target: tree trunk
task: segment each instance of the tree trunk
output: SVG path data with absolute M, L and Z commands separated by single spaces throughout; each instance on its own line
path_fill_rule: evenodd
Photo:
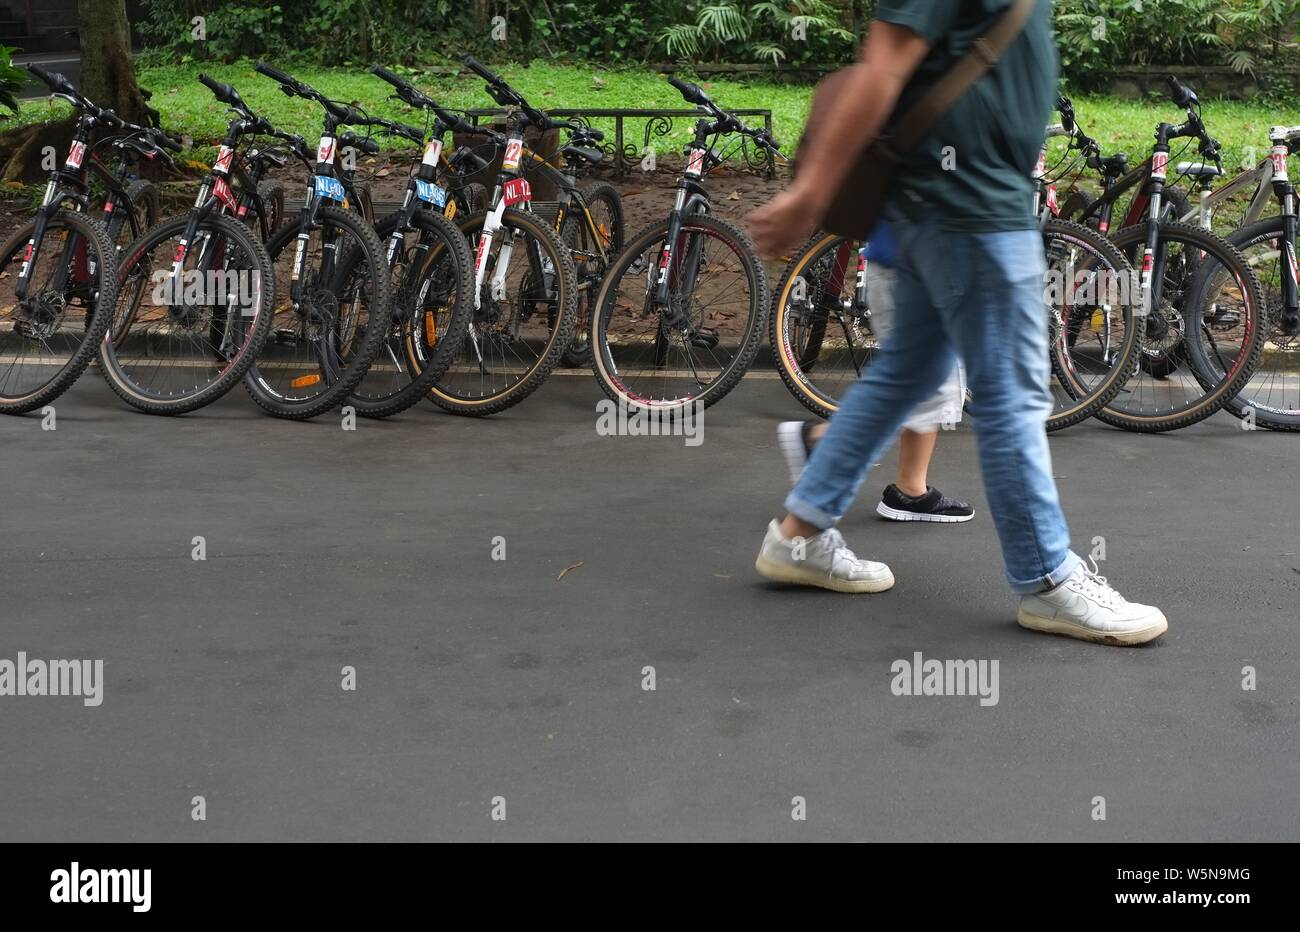
M 149 94 L 138 86 L 131 56 L 129 28 L 126 17 L 125 0 L 78 0 L 81 59 L 81 92 L 98 105 L 112 109 L 124 119 L 137 124 L 157 126 L 159 113 L 147 105 Z
M 139 87 L 134 72 L 124 0 L 78 0 L 79 30 L 81 53 L 81 74 L 78 90 L 96 104 L 113 110 L 124 119 L 137 124 L 157 126 L 159 113 L 147 105 L 148 93 Z M 52 146 L 61 160 L 66 153 L 76 124 L 74 118 L 51 123 L 23 126 L 0 135 L 0 181 L 38 181 L 48 173 L 41 166 L 44 147 Z

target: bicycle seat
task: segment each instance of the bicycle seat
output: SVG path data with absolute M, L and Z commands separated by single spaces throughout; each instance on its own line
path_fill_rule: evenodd
M 1187 175 L 1191 177 L 1208 177 L 1217 176 L 1223 174 L 1222 170 L 1213 164 L 1208 164 L 1200 162 L 1179 162 L 1176 167 L 1177 174 Z
M 248 153 L 248 159 L 253 162 L 258 164 L 279 167 L 285 166 L 289 160 L 288 154 L 272 150 L 253 150 Z
M 603 159 L 603 153 L 597 149 L 584 147 L 573 145 L 566 145 L 561 148 L 561 153 L 567 157 L 574 156 L 588 161 L 594 164 L 600 163 Z
M 1099 167 L 1104 174 L 1124 174 L 1128 168 L 1128 158 L 1126 153 L 1119 152 L 1098 161 Z
M 141 156 L 152 159 L 159 153 L 159 147 L 149 141 L 133 136 L 129 136 L 113 141 L 112 146 L 120 150 L 129 149 Z

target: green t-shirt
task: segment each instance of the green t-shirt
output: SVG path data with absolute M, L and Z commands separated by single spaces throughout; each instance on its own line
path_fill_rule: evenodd
M 946 229 L 987 232 L 1033 228 L 1037 223 L 1032 214 L 1032 173 L 1056 97 L 1058 61 L 1050 24 L 1050 0 L 1040 0 L 1024 29 L 1005 51 L 997 65 L 974 85 L 935 125 L 925 139 L 898 166 L 892 204 L 906 216 L 938 212 Z M 1010 5 L 1012 0 L 879 0 L 874 16 L 880 20 L 908 28 L 930 42 L 930 52 L 904 90 L 896 113 L 901 113 L 958 60 Z

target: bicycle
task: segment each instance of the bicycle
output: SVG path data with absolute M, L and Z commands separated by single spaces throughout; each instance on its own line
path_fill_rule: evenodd
M 261 218 L 263 239 L 267 209 L 238 152 L 244 137 L 278 133 L 269 122 L 251 113 L 232 88 L 200 75 L 200 80 L 235 112 L 215 158 L 200 187 L 191 210 L 150 227 L 127 247 L 118 270 L 120 296 L 109 335 L 100 348 L 101 372 L 116 394 L 139 411 L 157 415 L 177 415 L 196 410 L 223 396 L 246 376 L 269 333 L 276 300 L 276 285 L 269 255 L 250 224 L 254 216 Z
M 469 55 L 464 64 L 486 81 L 488 93 L 501 105 L 511 107 L 504 135 L 483 129 L 478 131 L 503 147 L 502 164 L 486 209 L 457 217 L 457 224 L 473 247 L 473 315 L 466 334 L 447 373 L 433 387 L 430 398 L 443 409 L 459 415 L 480 416 L 500 412 L 522 401 L 544 382 L 570 341 L 576 318 L 577 275 L 572 255 L 561 243 L 553 228 L 532 210 L 531 183 L 520 174 L 526 127 L 544 130 L 564 125 L 525 103 L 503 79 Z M 516 247 L 522 247 L 525 263 L 513 262 Z
M 329 99 L 308 85 L 259 60 L 253 70 L 277 82 L 284 94 L 313 102 L 323 108 L 323 128 L 305 201 L 297 217 L 286 220 L 270 237 L 266 248 L 277 275 L 287 282 L 288 305 L 277 307 L 270 338 L 245 376 L 243 384 L 255 403 L 272 415 L 289 419 L 309 419 L 339 406 L 353 393 L 381 349 L 390 328 L 376 324 L 392 310 L 392 296 L 383 247 L 370 223 L 346 206 L 348 196 L 338 172 L 339 128 L 366 121 L 367 115 L 346 104 Z
M 1094 222 L 1140 271 L 1144 331 L 1139 353 L 1139 369 L 1116 398 L 1095 416 L 1111 425 L 1135 431 L 1162 431 L 1180 428 L 1209 417 L 1235 397 L 1247 383 L 1259 361 L 1265 337 L 1263 300 L 1259 283 L 1242 254 L 1226 240 L 1201 227 L 1168 218 L 1164 196 L 1172 140 L 1183 138 L 1196 141 L 1202 157 L 1213 160 L 1221 169 L 1220 144 L 1206 131 L 1195 94 L 1171 76 L 1169 81 L 1173 102 L 1184 109 L 1186 119 L 1178 124 L 1158 123 L 1151 157 L 1131 171 L 1122 153 L 1104 160 L 1094 139 L 1082 137 L 1089 166 L 1103 172 L 1103 194 L 1075 214 L 1082 222 Z M 1121 227 L 1112 229 L 1112 211 L 1117 199 L 1140 184 Z
M 672 417 L 690 407 L 714 405 L 738 384 L 757 353 L 766 324 L 769 296 L 766 272 L 747 235 L 729 223 L 713 216 L 704 178 L 734 150 L 717 151 L 711 143 L 732 134 L 776 155 L 780 147 L 765 130 L 751 128 L 710 100 L 700 87 L 672 76 L 668 82 L 709 118 L 697 121 L 671 214 L 636 234 L 607 273 L 593 308 L 591 323 L 592 368 L 604 393 L 623 407 L 659 410 Z
M 31 64 L 27 69 L 51 88 L 53 96 L 71 103 L 78 113 L 69 150 L 61 165 L 51 170 L 42 202 L 33 220 L 16 231 L 0 248 L 0 413 L 20 414 L 45 407 L 68 389 L 86 368 L 107 331 L 117 297 L 117 251 L 103 223 L 88 215 L 89 191 L 82 167 L 95 130 L 117 128 L 124 123 L 117 115 L 88 101 L 64 76 Z

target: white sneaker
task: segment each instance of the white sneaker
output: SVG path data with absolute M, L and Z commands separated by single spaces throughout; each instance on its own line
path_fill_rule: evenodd
M 811 455 L 811 445 L 809 441 L 809 432 L 816 423 L 811 421 L 787 421 L 779 424 L 777 430 L 778 445 L 787 465 L 792 487 L 797 485 Z
M 1024 628 L 1113 645 L 1135 645 L 1147 643 L 1165 633 L 1168 627 L 1166 618 L 1158 608 L 1128 602 L 1099 575 L 1094 561 L 1090 568 L 1081 563 L 1062 584 L 1046 592 L 1022 596 L 1018 613 L 1018 623 Z
M 820 587 L 840 592 L 873 593 L 888 590 L 894 585 L 894 578 L 888 566 L 882 563 L 858 559 L 847 546 L 840 532 L 833 528 L 802 540 L 788 540 L 781 534 L 778 521 L 772 520 L 754 566 L 760 575 L 774 581 Z

